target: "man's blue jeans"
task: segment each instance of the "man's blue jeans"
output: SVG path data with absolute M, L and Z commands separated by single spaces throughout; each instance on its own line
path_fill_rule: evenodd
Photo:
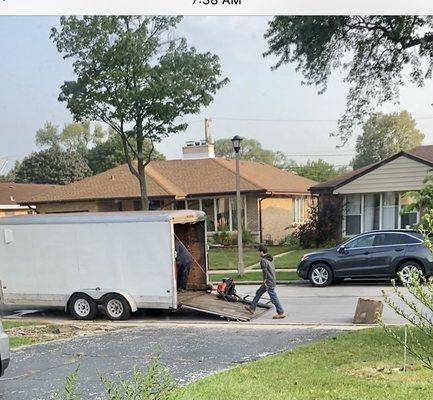
M 252 310 L 255 310 L 259 301 L 263 294 L 267 292 L 273 305 L 274 305 L 278 314 L 280 314 L 284 313 L 284 310 L 279 300 L 275 290 L 275 287 L 268 286 L 264 284 L 262 284 L 258 289 L 254 298 L 250 306 Z

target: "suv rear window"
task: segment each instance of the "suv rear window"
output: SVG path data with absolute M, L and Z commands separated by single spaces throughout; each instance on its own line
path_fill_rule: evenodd
M 394 245 L 413 244 L 420 243 L 420 240 L 416 239 L 416 238 L 406 234 L 398 233 L 384 233 L 380 234 L 376 234 L 375 246 Z

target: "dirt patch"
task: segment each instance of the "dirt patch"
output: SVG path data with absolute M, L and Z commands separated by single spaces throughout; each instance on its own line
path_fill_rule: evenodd
M 79 324 L 45 324 L 35 323 L 35 325 L 27 325 L 12 327 L 7 330 L 8 335 L 11 337 L 27 339 L 33 343 L 49 341 L 97 334 L 98 333 L 103 333 L 122 329 L 122 326 L 86 324 L 81 323 Z
M 372 379 L 379 379 L 391 381 L 411 383 L 420 383 L 424 381 L 423 377 L 419 375 L 420 370 L 422 370 L 421 366 L 412 364 L 406 365 L 406 370 L 404 370 L 403 366 L 389 365 L 379 365 L 375 366 L 369 365 L 361 366 L 357 368 L 343 370 L 345 374 L 359 378 Z

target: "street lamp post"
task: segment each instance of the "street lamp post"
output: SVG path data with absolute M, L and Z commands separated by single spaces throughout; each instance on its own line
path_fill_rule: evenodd
M 236 186 L 237 208 L 237 224 L 238 242 L 238 274 L 243 277 L 244 271 L 243 245 L 242 234 L 242 204 L 240 190 L 240 156 L 239 152 L 241 148 L 242 137 L 237 135 L 232 138 L 232 142 L 236 155 Z

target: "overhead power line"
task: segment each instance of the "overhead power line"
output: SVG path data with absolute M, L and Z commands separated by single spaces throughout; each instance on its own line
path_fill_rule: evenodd
M 330 157 L 349 156 L 353 156 L 357 153 L 354 152 L 352 153 L 324 153 L 308 154 L 292 153 L 294 154 L 284 153 L 284 154 L 289 157 L 298 157 L 296 156 L 303 157 Z
M 210 117 L 211 120 L 232 121 L 236 121 L 259 122 L 274 122 L 305 123 L 310 123 L 308 122 L 316 123 L 327 122 L 331 123 L 335 123 L 339 121 L 338 119 L 286 119 L 264 118 L 250 118 L 228 117 Z M 433 120 L 433 116 L 422 116 L 420 117 L 412 117 L 416 120 Z M 188 123 L 193 123 L 202 122 L 202 120 L 193 120 Z

